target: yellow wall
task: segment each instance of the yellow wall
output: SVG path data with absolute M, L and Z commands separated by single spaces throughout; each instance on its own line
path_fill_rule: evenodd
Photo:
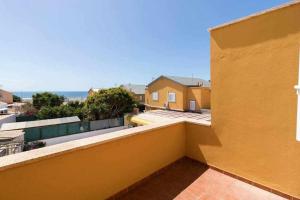
M 187 89 L 186 87 L 165 78 L 161 78 L 149 86 L 145 95 L 145 99 L 146 99 L 145 103 L 154 107 L 163 107 L 166 102 L 168 102 L 168 92 L 175 92 L 176 94 L 176 102 L 174 103 L 169 102 L 169 107 L 170 109 L 179 110 L 183 111 L 185 109 L 186 101 Z M 158 94 L 158 101 L 153 101 L 152 98 L 152 92 L 156 92 L 157 90 Z
M 174 110 L 185 111 L 189 111 L 189 100 L 196 100 L 196 111 L 198 111 L 202 108 L 210 108 L 210 89 L 206 88 L 198 87 L 187 87 L 165 78 L 161 78 L 152 84 L 146 89 L 145 94 L 145 103 L 150 106 L 159 108 L 163 108 L 165 103 L 168 101 L 168 92 L 176 92 L 176 103 L 169 102 L 169 109 Z M 156 92 L 156 90 L 159 94 L 159 101 L 152 101 L 152 92 Z
M 209 88 L 202 88 L 201 93 L 201 108 L 206 109 L 210 109 L 211 107 L 211 89 Z
M 145 102 L 145 95 L 143 94 L 137 94 L 133 93 L 134 99 L 138 102 L 142 104 Z
M 185 107 L 186 110 L 189 110 L 189 101 L 193 100 L 196 101 L 196 111 L 198 111 L 201 109 L 210 109 L 210 90 L 209 88 L 195 87 L 189 87 L 187 90 L 187 99 Z
M 234 24 L 211 31 L 211 68 L 212 90 L 212 130 L 195 125 L 187 125 L 187 154 L 192 157 L 251 180 L 300 198 L 300 142 L 296 142 L 296 111 L 297 107 L 295 86 L 297 83 L 300 40 L 300 3 L 293 6 L 281 9 Z
M 1 190 L 0 195 L 0 200 L 33 199 L 51 200 L 56 199 L 74 200 L 103 199 L 107 198 L 119 191 L 126 188 L 161 168 L 177 160 L 185 155 L 185 124 L 181 123 L 158 129 L 152 130 L 125 138 L 113 141 L 84 149 L 77 150 L 54 157 L 45 157 L 37 161 L 12 168 L 6 169 L 0 172 L 0 186 Z

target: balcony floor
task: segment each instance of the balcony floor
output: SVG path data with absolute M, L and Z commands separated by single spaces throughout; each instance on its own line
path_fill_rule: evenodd
M 181 200 L 251 200 L 257 199 L 272 200 L 282 200 L 286 199 L 282 197 L 261 189 L 212 169 L 200 163 L 187 158 L 184 158 L 171 166 L 157 175 L 152 176 L 122 196 L 117 199 L 124 200 L 168 200 L 172 199 Z

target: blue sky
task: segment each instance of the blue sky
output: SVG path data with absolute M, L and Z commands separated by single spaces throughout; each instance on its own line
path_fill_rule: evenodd
M 91 87 L 109 87 L 124 83 L 135 83 L 146 84 L 156 77 L 162 74 L 167 75 L 192 76 L 206 79 L 210 79 L 209 61 L 210 57 L 208 28 L 262 10 L 287 2 L 287 0 L 247 0 L 243 1 L 231 0 L 212 0 L 208 1 L 200 0 L 92 0 L 31 0 L 0 0 L 0 84 L 6 89 L 13 91 L 70 90 L 74 91 L 87 90 Z

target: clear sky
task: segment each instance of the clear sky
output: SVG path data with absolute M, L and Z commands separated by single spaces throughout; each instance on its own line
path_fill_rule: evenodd
M 62 90 L 83 91 L 93 87 L 107 87 L 125 83 L 147 84 L 155 77 L 162 75 L 192 76 L 206 79 L 210 79 L 210 70 L 209 35 L 207 28 L 287 2 L 287 0 L 189 0 L 41 0 L 0 0 L 0 83 L 4 89 L 15 91 Z

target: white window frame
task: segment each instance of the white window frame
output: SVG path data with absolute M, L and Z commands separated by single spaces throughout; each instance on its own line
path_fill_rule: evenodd
M 176 93 L 174 92 L 168 92 L 168 102 L 171 103 L 175 103 L 176 101 Z
M 154 101 L 158 101 L 159 100 L 159 96 L 157 90 L 156 92 L 152 92 L 151 97 L 152 95 L 152 100 Z

